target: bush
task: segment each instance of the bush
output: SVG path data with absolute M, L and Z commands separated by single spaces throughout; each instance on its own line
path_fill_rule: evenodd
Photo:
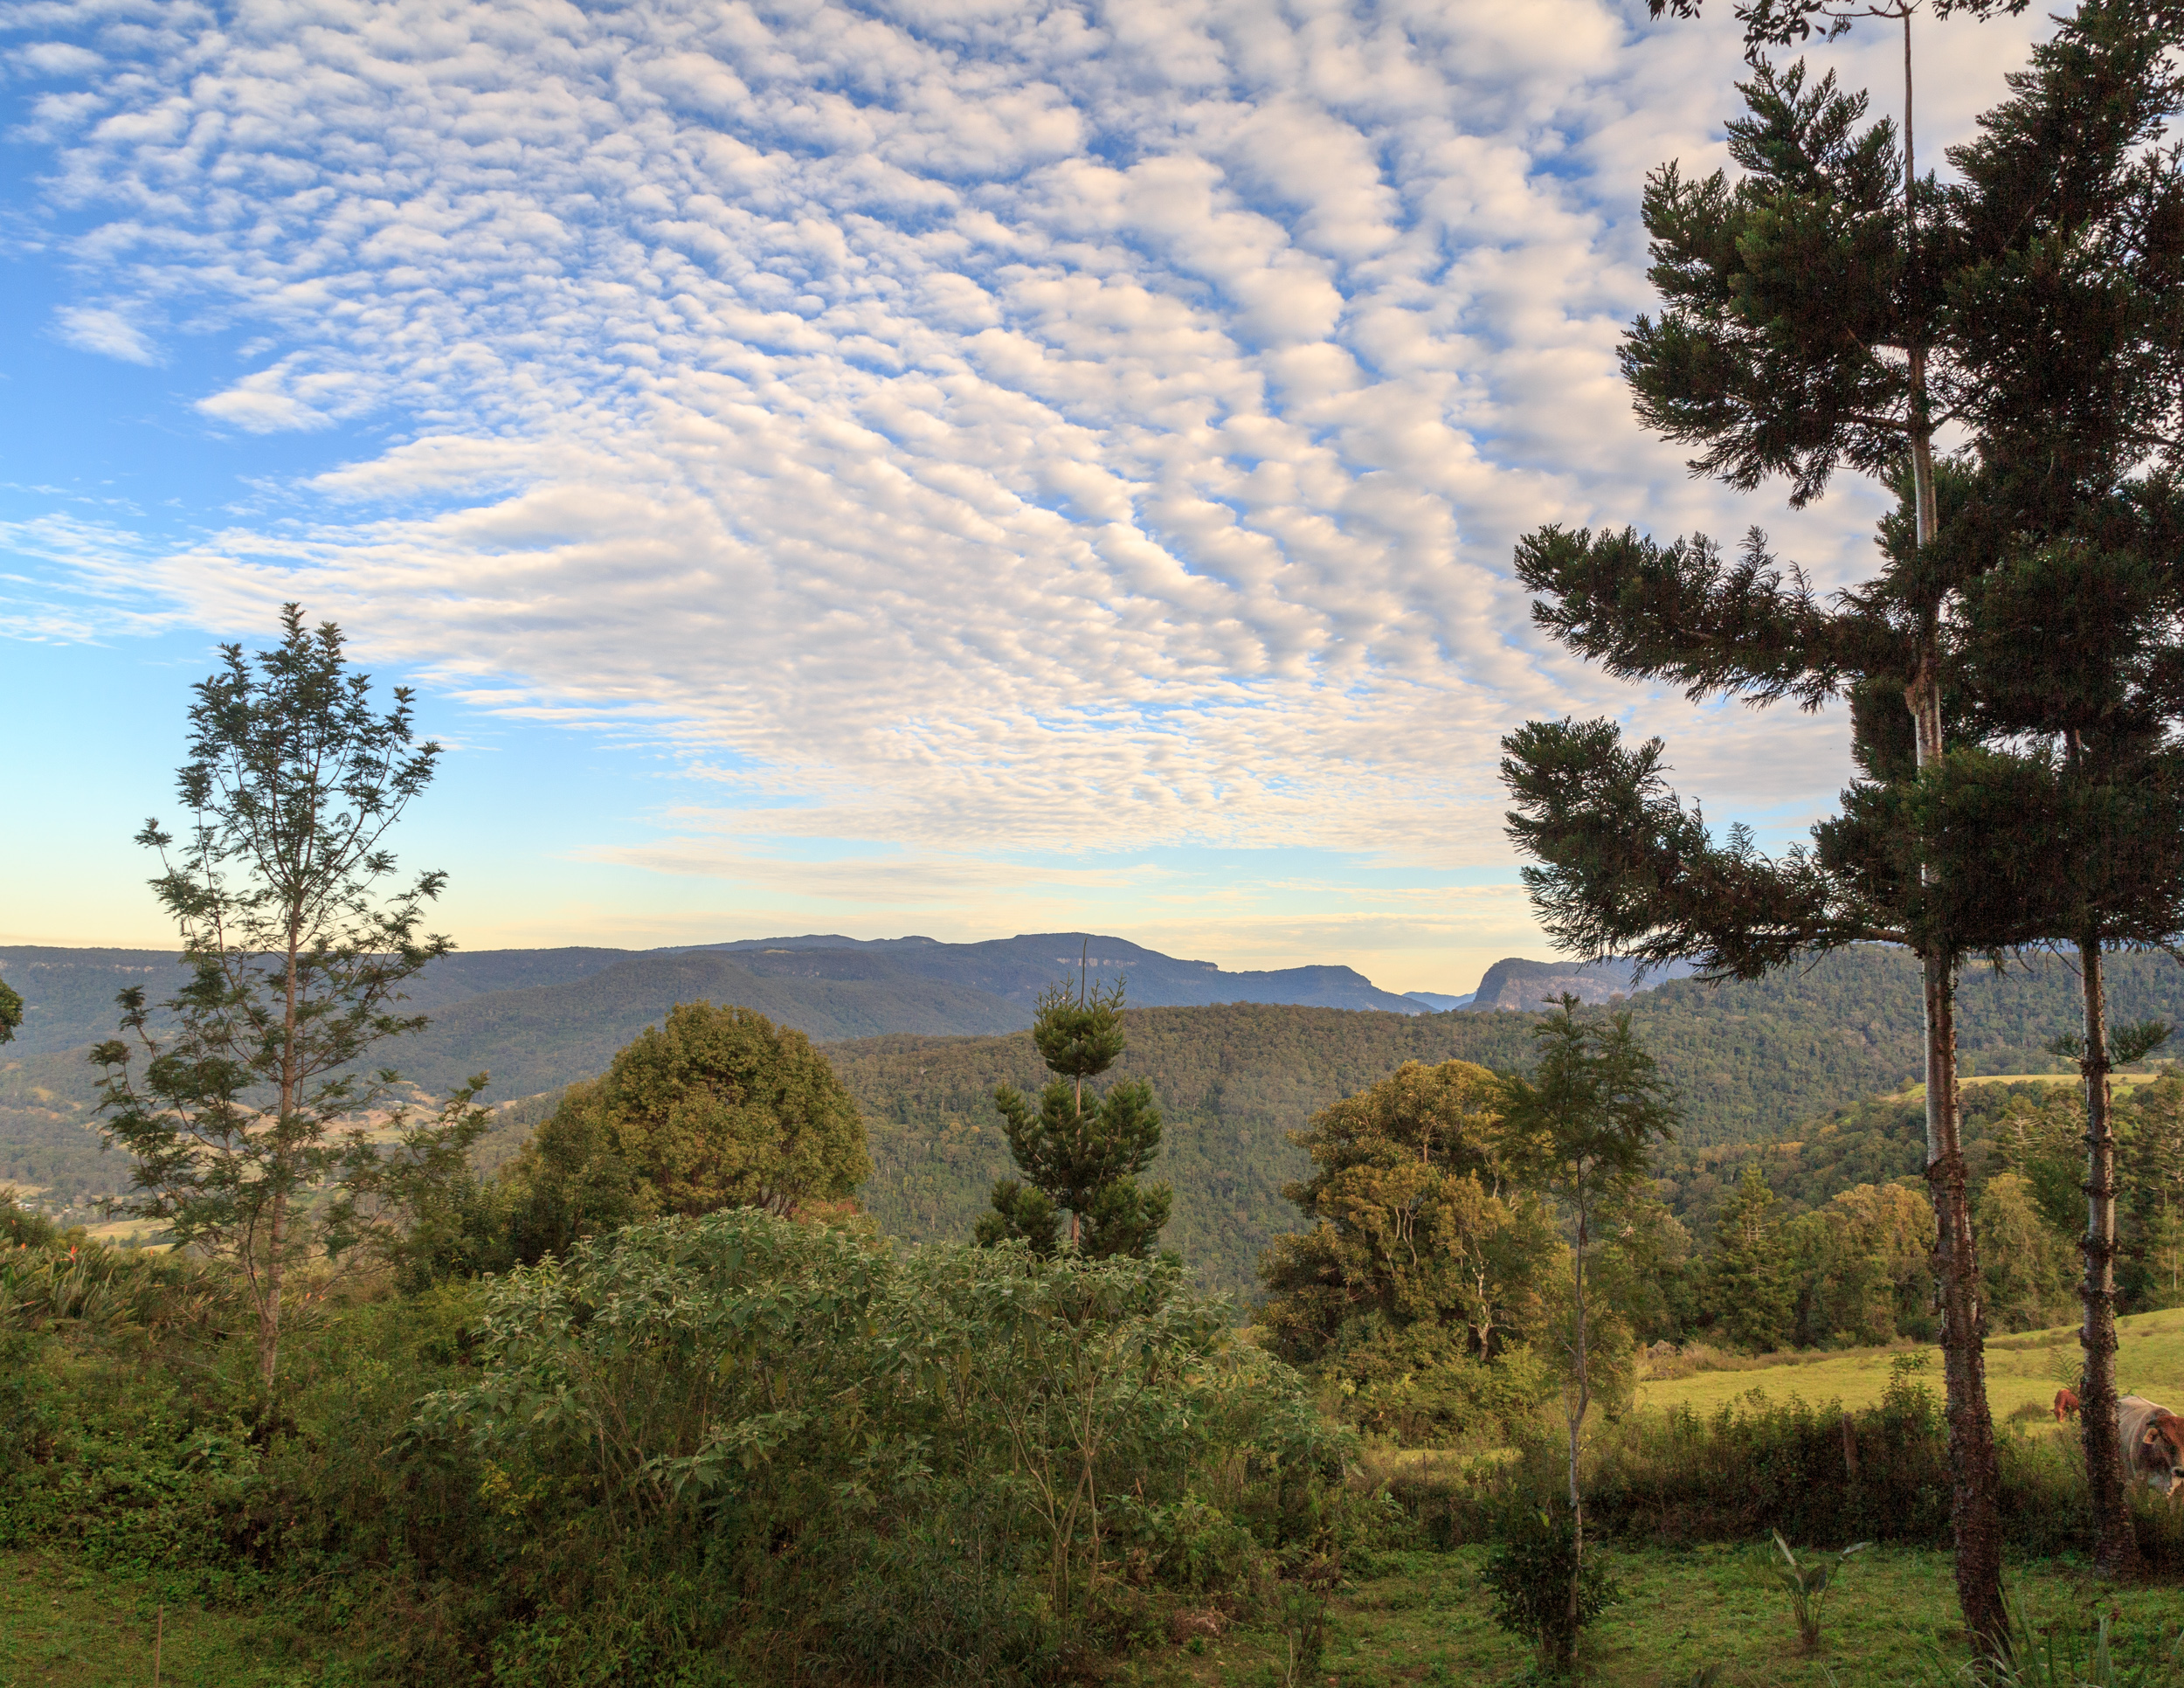
M 1021 1248 L 891 1249 L 878 1240 L 738 1210 L 632 1227 L 487 1288 L 473 1380 L 425 1402 L 414 1441 L 479 1460 L 486 1535 L 502 1563 L 522 1561 L 536 1608 L 523 1622 L 565 1657 L 588 1657 L 601 1643 L 568 1627 L 624 1598 L 599 1594 L 603 1560 L 645 1555 L 688 1570 L 692 1596 L 673 1618 L 693 1656 L 752 1647 L 752 1671 L 895 1680 L 1040 1675 L 1098 1650 L 1106 1617 L 1092 1596 L 1122 1570 L 1192 1594 L 1241 1581 L 1259 1553 L 1337 1527 L 1348 1442 L 1314 1415 L 1296 1373 L 1234 1337 L 1226 1305 L 1191 1294 L 1173 1264 L 1130 1258 L 1039 1260 Z
M 1537 1507 L 1520 1505 L 1508 1507 L 1496 1521 L 1493 1546 L 1482 1577 L 1494 1595 L 1496 1621 L 1505 1629 L 1534 1643 L 1542 1668 L 1556 1674 L 1568 1671 L 1581 1629 L 1621 1597 L 1596 1555 L 1581 1559 L 1574 1519 L 1552 1505 Z

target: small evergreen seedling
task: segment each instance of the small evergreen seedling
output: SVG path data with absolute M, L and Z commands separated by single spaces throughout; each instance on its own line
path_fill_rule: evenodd
M 1773 1532 L 1773 1541 L 1783 1563 L 1769 1567 L 1788 1593 L 1803 1650 L 1809 1655 L 1819 1650 L 1822 1603 L 1835 1575 L 1856 1554 L 1871 1545 L 1869 1541 L 1854 1544 L 1835 1555 L 1800 1562 L 1779 1532 Z

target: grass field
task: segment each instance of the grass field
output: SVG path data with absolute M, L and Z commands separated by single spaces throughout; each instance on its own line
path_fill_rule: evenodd
M 1741 1546 L 1606 1553 L 1625 1598 L 1590 1634 L 1579 1655 L 1580 1678 L 1620 1688 L 1684 1688 L 1703 1666 L 1722 1665 L 1721 1687 L 1936 1688 L 1966 1661 L 1946 1554 L 1918 1550 L 1871 1549 L 1846 1571 L 1828 1607 L 1819 1654 L 1801 1657 L 1785 1599 L 1766 1575 L 1760 1551 Z M 1478 1587 L 1483 1549 L 1399 1556 L 1345 1587 L 1333 1601 L 1325 1654 L 1313 1681 L 1348 1688 L 1513 1683 L 1528 1679 L 1530 1651 L 1492 1623 L 1489 1600 Z M 2015 1568 L 2012 1581 L 2034 1622 L 2075 1634 L 2089 1629 L 2096 1609 L 2114 1613 L 2123 1663 L 2141 1664 L 2172 1646 L 2184 1619 L 2184 1590 L 2098 1586 L 2068 1567 L 2046 1565 Z M 1289 1639 L 1280 1629 L 1239 1626 L 1222 1636 L 1131 1661 L 1116 1678 L 1147 1688 L 1275 1688 L 1289 1680 Z
M 156 1641 L 160 1688 L 283 1688 L 320 1681 L 319 1664 L 308 1640 L 284 1622 L 234 1612 L 209 1612 L 183 1604 L 161 1607 L 145 1585 L 107 1578 L 57 1554 L 17 1551 L 0 1553 L 0 1688 L 131 1688 L 153 1683 Z
M 1724 1666 L 1719 1688 L 1934 1688 L 1965 1659 L 1946 1553 L 1890 1546 L 1868 1550 L 1842 1574 L 1827 1609 L 1821 1652 L 1808 1660 L 1799 1654 L 1787 1605 L 1758 1545 L 1604 1553 L 1625 1598 L 1590 1633 L 1579 1657 L 1581 1679 L 1621 1688 L 1684 1688 L 1702 1665 Z M 1510 1684 L 1527 1679 L 1529 1650 L 1496 1627 L 1480 1576 L 1484 1550 L 1467 1547 L 1450 1553 L 1392 1553 L 1344 1585 L 1330 1604 L 1326 1648 L 1311 1688 L 1400 1688 Z M 128 1688 L 151 1684 L 156 1609 L 142 1585 L 105 1580 L 54 1555 L 0 1553 L 0 1688 Z M 326 1681 L 326 1660 L 289 1627 L 247 1615 L 167 1607 L 159 1658 L 161 1688 L 301 1688 Z M 2100 1585 L 2065 1563 L 2012 1567 L 2010 1581 L 2035 1622 L 2082 1635 L 2098 1609 L 2115 1614 L 2125 1663 L 2143 1662 L 2184 1629 L 2184 1589 Z M 1282 1688 L 1290 1680 L 1289 1637 L 1278 1624 L 1241 1622 L 1213 1639 L 1146 1647 L 1099 1672 L 1121 1688 Z
M 1821 1653 L 1801 1657 L 1787 1604 L 1756 1546 L 1628 1552 L 1609 1549 L 1606 1556 L 1626 1598 L 1590 1634 L 1579 1655 L 1583 1678 L 1618 1688 L 1684 1688 L 1702 1666 L 1723 1665 L 1722 1688 L 1771 1688 L 1774 1685 L 1871 1688 L 1938 1685 L 1965 1661 L 1947 1554 L 1914 1549 L 1874 1548 L 1850 1564 L 1827 1607 Z M 1530 1652 L 1492 1623 L 1490 1602 L 1478 1586 L 1483 1549 L 1395 1556 L 1336 1595 L 1324 1661 L 1312 1681 L 1351 1688 L 1514 1683 L 1526 1678 Z M 2034 1622 L 2083 1633 L 2098 1608 L 2115 1613 L 2124 1660 L 2140 1663 L 2173 1642 L 2184 1620 L 2184 1589 L 2098 1585 L 2065 1565 L 2013 1567 L 2012 1583 Z M 1288 1638 L 1279 1629 L 1238 1627 L 1220 1636 L 1137 1659 L 1116 1679 L 1152 1688 L 1270 1688 L 1287 1680 Z
M 1889 1380 L 1891 1363 L 1904 1349 L 1869 1348 L 1819 1355 L 1782 1355 L 1744 1369 L 1700 1372 L 1681 1378 L 1644 1381 L 1639 1387 L 1640 1405 L 1664 1407 L 1683 1404 L 1705 1413 L 1757 1390 L 1779 1401 L 1796 1397 L 1815 1403 L 1836 1399 L 1849 1408 L 1877 1403 Z M 2046 1411 L 2060 1385 L 2076 1381 L 2082 1360 L 2076 1326 L 1994 1339 L 1987 1346 L 1990 1408 L 1997 1419 L 2006 1418 L 2028 1402 Z M 2173 1309 L 2119 1318 L 2118 1380 L 2124 1388 L 2184 1410 L 2184 1309 Z M 1939 1348 L 1929 1349 L 1928 1382 L 1939 1392 L 1941 1366 Z

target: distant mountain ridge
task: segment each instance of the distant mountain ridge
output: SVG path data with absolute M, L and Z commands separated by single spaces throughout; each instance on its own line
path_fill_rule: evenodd
M 1085 965 L 1096 981 L 1123 978 L 1132 1007 L 1190 1007 L 1235 1001 L 1421 1013 L 1429 1005 L 1381 990 L 1349 966 L 1326 965 L 1229 972 L 1213 962 L 1177 958 L 1115 937 L 1067 931 L 954 944 L 921 937 L 861 941 L 834 934 L 763 938 L 640 951 L 580 948 L 459 952 L 435 963 L 407 987 L 411 1009 L 430 1013 L 452 1049 L 465 1037 L 444 1020 L 461 1005 L 511 993 L 563 992 L 564 995 L 482 1011 L 491 1020 L 569 1012 L 577 1000 L 565 993 L 596 978 L 617 1007 L 607 1017 L 619 1025 L 621 1007 L 649 1003 L 654 1019 L 675 1002 L 712 995 L 761 1009 L 822 1041 L 887 1034 L 984 1034 L 1029 1027 L 1038 992 Z M 117 991 L 138 984 L 156 1004 L 182 983 L 174 951 L 0 945 L 0 975 L 25 998 L 26 1018 L 12 1048 L 18 1055 L 79 1048 L 114 1034 Z M 707 957 L 729 971 L 694 973 L 692 958 Z
M 1075 978 L 1082 965 L 1095 984 L 1124 979 L 1128 1002 L 1134 1007 L 1195 1007 L 1236 1001 L 1415 1013 L 1422 1010 L 1407 998 L 1380 990 L 1349 966 L 1324 965 L 1264 971 L 1227 972 L 1213 962 L 1174 958 L 1121 938 L 1079 932 L 1058 932 L 952 944 L 922 937 L 860 941 L 830 935 L 737 941 L 705 948 L 768 959 L 768 971 L 792 972 L 803 965 L 827 965 L 840 951 L 888 959 L 908 973 L 974 988 L 1023 1005 L 1026 1027 L 1038 993 L 1061 978 Z

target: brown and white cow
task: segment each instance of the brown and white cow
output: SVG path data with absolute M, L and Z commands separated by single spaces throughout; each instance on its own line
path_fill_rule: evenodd
M 2118 1402 L 2118 1440 L 2132 1478 L 2146 1482 L 2167 1498 L 2184 1493 L 2184 1420 L 2167 1409 L 2137 1395 L 2126 1395 Z

